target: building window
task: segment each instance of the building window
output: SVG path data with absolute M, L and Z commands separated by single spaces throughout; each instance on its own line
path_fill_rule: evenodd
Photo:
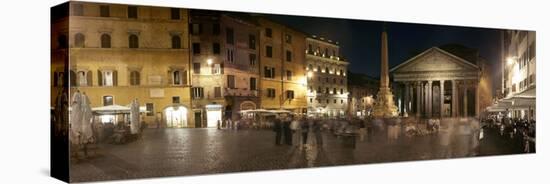
M 75 4 L 71 5 L 73 6 L 73 14 L 71 15 L 76 16 L 83 16 L 83 5 L 81 4 Z
M 172 72 L 172 84 L 175 85 L 182 85 L 187 84 L 187 72 L 185 71 L 180 70 L 176 70 Z
M 337 94 L 337 89 L 335 88 L 333 88 L 333 94 Z
M 193 54 L 200 54 L 201 52 L 200 43 L 193 43 L 192 46 Z
M 286 61 L 288 62 L 292 61 L 292 52 L 288 50 L 286 52 Z
M 227 49 L 227 61 L 230 63 L 234 63 L 234 54 L 233 49 Z
M 199 63 L 193 63 L 193 73 L 196 74 L 200 74 L 201 66 L 201 64 Z
M 310 98 L 309 102 L 310 100 L 310 103 L 313 103 L 313 98 Z
M 266 92 L 267 92 L 266 94 L 268 98 L 275 98 L 276 95 L 275 90 L 274 88 L 267 88 Z
M 328 87 L 326 87 L 325 93 L 328 94 L 330 93 L 330 91 Z
M 292 36 L 288 34 L 285 34 L 285 42 L 289 44 L 291 44 L 292 40 Z
M 100 8 L 100 16 L 103 17 L 110 17 L 110 9 L 108 5 L 101 5 Z
M 172 45 L 172 49 L 181 49 L 181 40 L 180 36 L 176 35 L 174 35 L 174 37 L 173 35 L 171 39 Z
M 235 76 L 233 75 L 227 75 L 227 87 L 231 89 L 235 89 L 236 88 L 235 85 Z
M 341 101 L 341 104 L 345 103 L 344 102 L 343 98 Z
M 146 116 L 154 116 L 155 112 L 154 114 L 154 104 L 152 103 L 146 103 L 146 112 L 147 110 Z
M 336 104 L 337 102 L 336 98 L 335 100 L 334 98 L 333 103 Z
M 174 20 L 179 20 L 181 18 L 180 13 L 180 9 L 178 8 L 171 8 L 171 19 Z
M 317 93 L 322 93 L 322 91 L 321 86 L 318 86 L 317 91 Z
M 292 80 L 292 75 L 293 77 L 292 72 L 293 71 L 287 70 L 286 72 L 286 76 L 287 80 L 290 80 L 288 81 Z
M 275 68 L 273 67 L 264 67 L 264 77 L 266 78 L 270 78 L 274 79 L 275 77 Z
M 178 96 L 173 96 L 172 99 L 172 103 L 175 104 L 179 104 L 180 102 L 180 97 Z
M 136 6 L 128 6 L 127 9 L 127 14 L 128 18 L 132 18 L 137 19 L 138 17 L 138 7 Z
M 130 74 L 130 85 L 137 86 L 135 85 L 140 85 L 140 73 L 137 71 L 131 71 Z
M 103 106 L 105 106 L 114 105 L 114 101 L 113 96 L 103 96 Z
M 257 90 L 257 85 L 256 78 L 251 77 L 250 80 L 250 90 Z
M 220 44 L 218 43 L 213 43 L 213 48 L 212 46 L 213 50 L 213 54 L 220 54 L 221 50 L 220 52 Z
M 286 98 L 289 99 L 294 99 L 294 91 L 292 90 L 287 90 L 286 93 Z
M 229 44 L 233 45 L 234 43 L 234 32 L 232 28 L 226 28 L 226 40 L 227 44 Z
M 215 35 L 219 35 L 220 33 L 220 24 L 216 23 L 213 24 L 212 34 Z
M 117 86 L 117 71 L 115 70 L 102 70 L 104 71 L 99 71 L 98 79 L 100 87 L 101 86 Z
M 129 37 L 129 48 L 139 48 L 139 40 L 137 35 L 133 34 L 132 33 Z
M 308 53 L 312 53 L 313 52 L 312 45 L 310 44 L 308 44 Z
M 266 57 L 272 58 L 272 46 L 266 46 Z
M 214 87 L 214 97 L 216 98 L 220 98 L 221 96 L 221 87 Z
M 193 99 L 202 99 L 204 96 L 204 89 L 201 87 L 193 87 L 192 90 L 192 95 Z
M 336 84 L 336 78 L 333 78 L 333 83 Z
M 271 39 L 272 35 L 272 29 L 270 28 L 266 28 L 265 31 L 265 35 L 266 37 L 270 37 Z
M 256 64 L 256 55 L 254 54 L 249 54 L 249 65 L 251 66 L 255 66 Z
M 88 74 L 84 71 L 79 71 L 78 73 L 77 71 L 77 76 L 78 86 L 87 86 L 88 82 L 87 81 L 87 75 L 85 74 Z
M 340 84 L 343 84 L 343 79 L 340 79 Z
M 344 91 L 341 87 L 340 92 L 340 94 L 344 94 Z
M 253 34 L 249 35 L 249 40 L 248 45 L 249 49 L 256 49 L 256 39 L 255 35 L 251 35 Z
M 329 53 L 328 49 L 329 48 L 325 48 L 324 54 L 323 55 L 327 57 L 328 57 L 329 54 L 328 51 Z
M 80 47 L 80 48 L 84 47 L 85 40 L 85 36 L 83 34 L 79 33 L 75 34 L 75 47 Z
M 219 64 L 213 64 L 211 72 L 213 75 L 221 74 L 221 65 Z
M 108 34 L 102 34 L 101 37 L 101 48 L 111 48 L 111 36 Z
M 191 34 L 196 35 L 200 34 L 202 30 L 201 31 L 202 25 L 200 24 L 194 23 L 192 24 L 191 25 Z

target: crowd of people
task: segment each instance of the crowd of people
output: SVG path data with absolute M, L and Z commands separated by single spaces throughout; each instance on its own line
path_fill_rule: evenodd
M 506 137 L 513 140 L 521 141 L 523 145 L 523 152 L 528 153 L 535 152 L 535 148 L 536 140 L 535 142 L 536 134 L 536 122 L 533 118 L 529 120 L 525 118 L 512 118 L 505 116 L 491 115 L 481 119 L 485 127 L 499 130 L 501 136 Z

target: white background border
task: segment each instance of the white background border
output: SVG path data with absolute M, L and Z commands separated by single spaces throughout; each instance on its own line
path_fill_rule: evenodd
M 545 82 L 547 65 L 545 60 L 549 33 L 549 6 L 542 1 L 528 0 L 507 1 L 457 0 L 453 1 L 431 0 L 380 0 L 368 2 L 350 0 L 314 1 L 286 0 L 219 0 L 112 0 L 106 1 L 99 0 L 95 2 L 108 2 L 225 10 L 362 19 L 483 27 L 537 30 L 538 86 L 537 109 L 537 153 L 528 155 L 488 157 L 444 160 L 393 163 L 276 171 L 271 171 L 180 177 L 117 181 L 117 183 L 242 183 L 339 183 L 538 183 L 548 181 L 549 162 L 547 134 L 550 130 L 547 124 L 549 119 L 544 111 L 548 103 L 548 87 Z M 0 11 L 1 24 L 0 43 L 1 48 L 0 63 L 0 143 L 0 183 L 62 183 L 57 180 L 49 177 L 49 74 L 50 42 L 49 8 L 65 1 L 59 0 L 45 0 L 23 1 L 4 1 Z

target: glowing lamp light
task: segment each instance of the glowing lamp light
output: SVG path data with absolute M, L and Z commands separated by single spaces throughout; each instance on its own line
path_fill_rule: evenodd
M 207 59 L 207 63 L 208 65 L 212 65 L 213 61 L 212 59 Z
M 512 65 L 515 61 L 515 58 L 513 57 L 508 57 L 506 60 L 508 65 Z
M 307 73 L 308 78 L 312 78 L 313 76 L 313 72 L 310 71 L 308 72 Z

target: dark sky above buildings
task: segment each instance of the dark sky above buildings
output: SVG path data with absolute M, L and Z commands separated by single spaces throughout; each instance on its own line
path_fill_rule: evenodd
M 494 88 L 498 87 L 500 80 L 498 77 L 500 56 L 500 33 L 498 29 L 476 28 L 468 27 L 446 26 L 422 24 L 396 23 L 386 22 L 388 34 L 389 54 L 389 63 L 390 69 L 395 66 L 405 61 L 416 54 L 434 46 L 439 46 L 447 44 L 459 44 L 474 49 L 478 49 L 480 56 L 486 59 L 492 68 Z M 380 54 L 381 34 L 384 22 L 376 21 L 353 20 L 295 16 L 268 15 L 269 18 L 305 32 L 339 42 L 342 54 L 350 63 L 349 68 L 351 72 L 362 73 L 375 77 L 379 77 L 380 69 Z

